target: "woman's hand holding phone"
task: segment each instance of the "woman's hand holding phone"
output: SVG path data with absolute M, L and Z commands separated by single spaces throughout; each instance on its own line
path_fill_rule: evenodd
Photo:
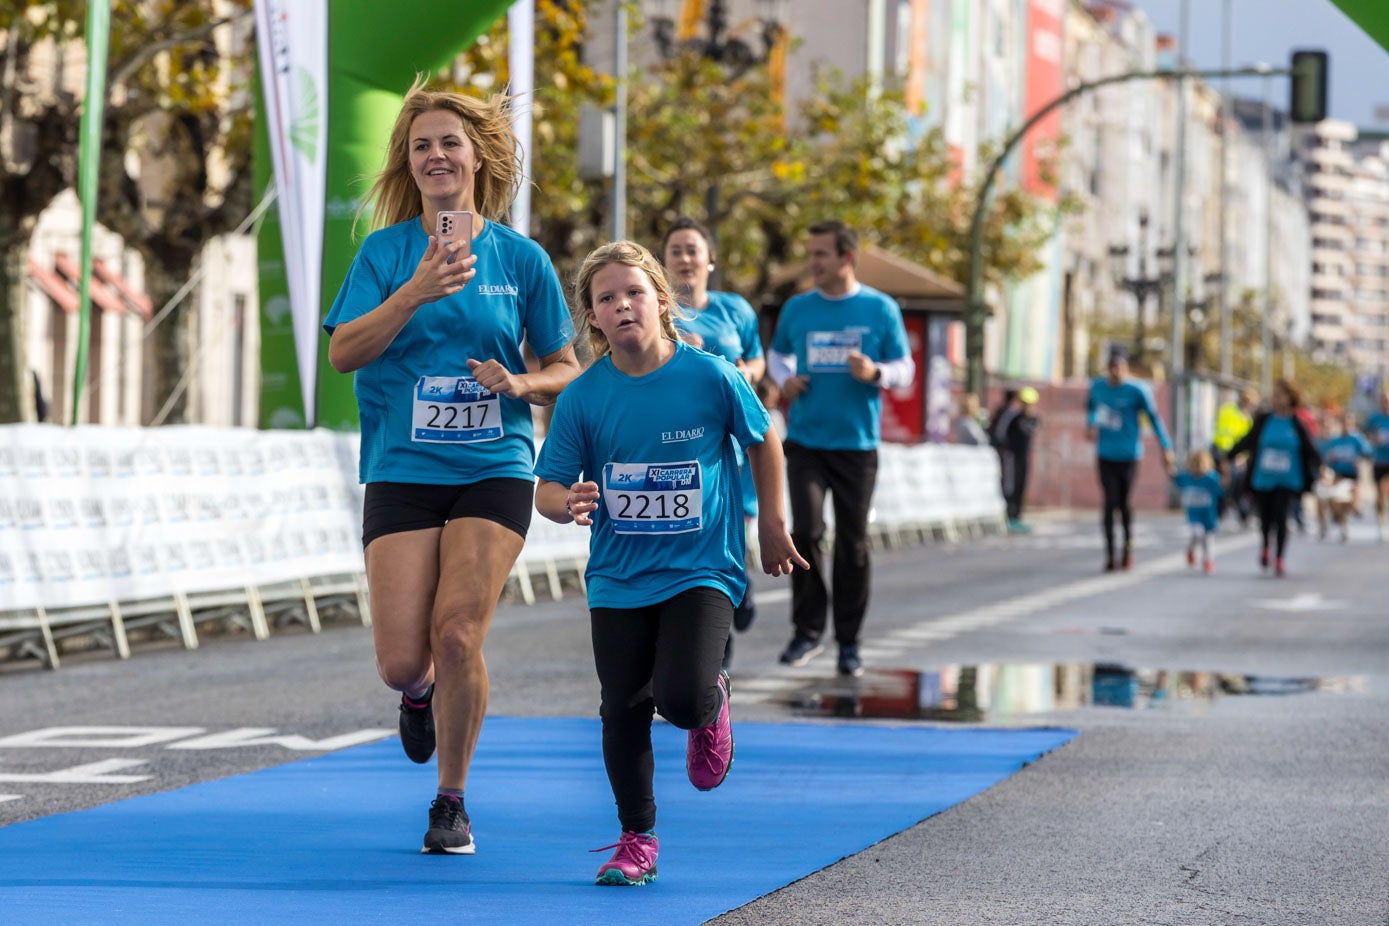
M 437 237 L 431 236 L 425 252 L 408 284 L 414 301 L 420 305 L 438 301 L 462 291 L 464 287 L 475 275 L 476 256 L 464 252 L 465 244 L 459 241 L 444 246 Z

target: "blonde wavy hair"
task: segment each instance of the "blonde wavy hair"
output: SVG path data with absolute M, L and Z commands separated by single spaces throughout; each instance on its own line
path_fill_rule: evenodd
M 389 138 L 385 166 L 376 176 L 354 219 L 353 232 L 364 211 L 371 209 L 373 229 L 389 226 L 421 215 L 423 211 L 421 195 L 410 169 L 410 130 L 415 119 L 425 113 L 438 110 L 453 113 L 460 118 L 465 133 L 472 144 L 480 165 L 474 180 L 474 206 L 482 216 L 493 221 L 504 220 L 524 178 L 521 165 L 521 150 L 511 122 L 514 97 L 499 92 L 484 100 L 449 91 L 428 90 L 426 76 L 418 73 L 414 83 L 405 96 Z
M 622 240 L 601 246 L 590 253 L 583 262 L 575 278 L 574 293 L 577 309 L 576 328 L 579 335 L 585 337 L 594 359 L 598 360 L 610 352 L 611 347 L 605 334 L 589 320 L 593 311 L 592 282 L 597 272 L 609 265 L 619 264 L 640 269 L 648 276 L 660 301 L 668 310 L 661 316 L 661 328 L 663 336 L 671 340 L 680 340 L 675 324 L 675 314 L 679 309 L 679 305 L 663 265 L 643 246 L 632 241 Z

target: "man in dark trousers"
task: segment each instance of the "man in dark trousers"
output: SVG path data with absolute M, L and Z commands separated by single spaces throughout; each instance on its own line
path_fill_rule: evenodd
M 1008 531 L 1025 533 L 1031 529 L 1021 518 L 1030 464 L 1030 455 L 1033 437 L 1040 424 L 1036 411 L 1039 395 L 1033 387 L 1024 387 L 1019 390 L 1009 390 L 1005 395 L 1005 403 L 997 412 L 990 424 L 989 436 L 1000 457 L 1001 486 L 1006 505 Z

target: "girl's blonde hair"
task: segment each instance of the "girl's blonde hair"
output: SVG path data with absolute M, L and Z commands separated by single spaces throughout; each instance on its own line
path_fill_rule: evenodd
M 1195 448 L 1190 451 L 1188 457 L 1188 469 L 1193 473 L 1199 474 L 1211 471 L 1214 467 L 1213 457 L 1209 450 L 1202 448 Z
M 675 326 L 675 314 L 679 306 L 663 265 L 646 248 L 634 242 L 623 240 L 603 245 L 591 252 L 584 260 L 575 279 L 574 292 L 577 308 L 576 330 L 586 338 L 595 360 L 602 359 L 611 349 L 607 336 L 589 320 L 594 307 L 591 288 L 594 275 L 606 266 L 617 264 L 638 268 L 646 273 L 666 310 L 661 316 L 661 328 L 663 336 L 671 340 L 679 340 L 679 335 Z
M 410 170 L 410 130 L 416 117 L 431 111 L 444 111 L 458 115 L 480 165 L 474 177 L 474 207 L 483 217 L 495 221 L 504 220 L 523 180 L 520 147 L 512 126 L 513 97 L 500 93 L 482 100 L 454 92 L 427 90 L 427 76 L 419 73 L 405 97 L 389 138 L 385 166 L 378 174 L 354 218 L 354 230 L 363 213 L 371 207 L 372 228 L 383 228 L 423 214 L 422 198 Z

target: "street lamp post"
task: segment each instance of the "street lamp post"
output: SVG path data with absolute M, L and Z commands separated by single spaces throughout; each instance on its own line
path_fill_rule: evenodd
M 1137 273 L 1133 276 L 1128 275 L 1130 250 L 1127 244 L 1113 245 L 1109 249 L 1113 278 L 1117 288 L 1132 295 L 1136 303 L 1135 341 L 1132 352 L 1136 365 L 1143 366 L 1147 347 L 1146 307 L 1150 296 L 1156 295 L 1160 298 L 1164 288 L 1170 280 L 1170 275 L 1161 268 L 1151 277 L 1148 273 L 1148 238 L 1149 216 L 1145 211 L 1138 216 L 1139 234 L 1137 253 Z M 1166 252 L 1160 250 L 1158 255 L 1161 260 Z
M 681 0 L 657 0 L 651 21 L 652 35 L 661 58 L 669 60 L 688 52 L 724 66 L 733 80 L 753 68 L 769 62 L 783 38 L 791 0 L 757 0 L 763 14 L 760 18 L 760 49 L 740 37 L 727 35 L 728 16 L 724 0 L 710 0 L 704 22 L 706 35 L 702 37 L 690 34 L 682 34 L 682 24 L 676 22 L 682 7 Z M 717 248 L 719 235 L 720 201 L 719 183 L 715 178 L 706 190 L 705 204 L 706 212 L 705 223 L 709 231 L 711 248 Z M 715 269 L 710 285 L 718 286 L 720 270 Z
M 734 77 L 766 62 L 782 37 L 789 0 L 757 0 L 764 13 L 760 20 L 761 49 L 739 37 L 726 35 L 728 17 L 724 0 L 710 0 L 705 18 L 705 36 L 681 36 L 677 20 L 681 5 L 680 0 L 658 0 L 652 20 L 652 34 L 661 57 L 669 59 L 688 51 L 726 66 Z

